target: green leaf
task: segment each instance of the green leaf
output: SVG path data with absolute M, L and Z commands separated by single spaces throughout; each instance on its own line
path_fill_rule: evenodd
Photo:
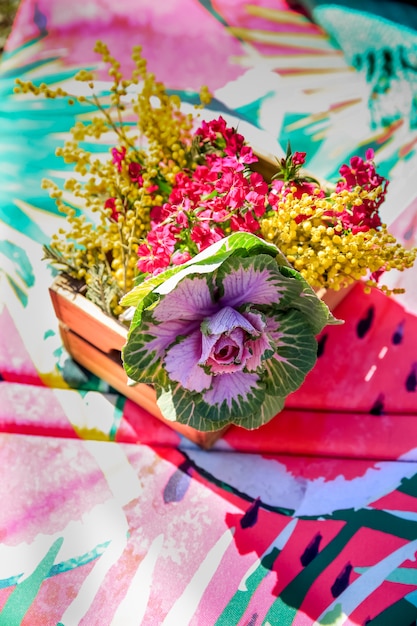
M 173 421 L 177 420 L 184 424 L 192 427 L 203 432 L 213 432 L 233 423 L 234 424 L 249 430 L 254 430 L 267 423 L 281 411 L 284 407 L 285 397 L 281 397 L 277 395 L 265 395 L 261 405 L 257 406 L 255 410 L 242 416 L 231 419 L 229 415 L 223 420 L 218 419 L 214 420 L 208 418 L 204 411 L 204 407 L 195 404 L 191 394 L 187 394 L 179 385 L 173 390 L 170 388 L 157 388 L 157 403 L 162 413 L 166 419 Z
M 99 262 L 90 266 L 89 271 L 90 277 L 91 279 L 87 286 L 86 297 L 97 305 L 109 315 L 112 316 L 112 305 L 115 300 L 120 297 L 120 288 L 117 283 L 111 275 L 106 264 L 101 262 Z
M 267 393 L 285 397 L 300 387 L 309 371 L 313 368 L 317 359 L 317 342 L 311 328 L 306 323 L 306 319 L 302 313 L 294 309 L 286 313 L 278 313 L 275 317 L 279 324 L 276 340 L 276 355 L 264 362 L 266 370 L 265 381 L 267 388 Z
M 199 395 L 196 404 L 196 414 L 200 419 L 207 420 L 217 423 L 233 423 L 237 420 L 240 420 L 242 416 L 252 414 L 260 410 L 261 405 L 265 397 L 265 386 L 262 382 L 260 376 L 256 383 L 248 386 L 246 395 L 238 394 L 233 398 L 230 407 L 225 400 L 221 405 L 208 403 Z
M 257 254 L 268 254 L 274 257 L 279 257 L 279 264 L 289 265 L 285 257 L 274 244 L 269 243 L 253 234 L 244 232 L 237 232 L 232 234 L 225 239 L 217 243 L 223 242 L 227 249 L 243 249 L 247 252 L 246 256 L 254 256 Z
M 153 350 L 148 346 L 157 339 L 151 329 L 152 325 L 148 322 L 142 320 L 142 323 L 134 329 L 130 335 L 128 340 L 122 351 L 122 356 L 124 368 L 127 375 L 133 381 L 138 381 L 153 384 L 158 383 L 163 385 L 167 383 L 167 375 L 163 367 L 162 355 L 155 344 Z
M 305 182 L 317 184 L 320 188 L 320 181 L 319 181 L 315 178 L 309 175 L 304 175 L 300 177 L 301 182 Z
M 220 406 L 208 404 L 200 394 L 187 391 L 180 384 L 174 386 L 157 389 L 157 403 L 162 413 L 168 420 L 179 422 L 205 432 L 218 430 L 232 423 L 237 423 L 246 419 L 246 415 L 260 414 L 262 402 L 265 396 L 264 385 L 251 386 L 246 399 L 239 395 L 233 401 L 230 409 L 225 402 Z
M 326 325 L 334 325 L 343 324 L 345 321 L 335 318 L 327 306 L 316 294 L 312 288 L 303 277 L 300 273 L 291 267 L 280 266 L 279 271 L 285 276 L 294 278 L 300 282 L 302 286 L 302 290 L 299 297 L 292 303 L 292 307 L 302 312 L 305 316 L 305 322 L 310 325 L 315 335 L 319 334 Z
M 263 402 L 260 408 L 260 410 L 235 422 L 236 425 L 249 430 L 253 430 L 258 428 L 269 422 L 273 418 L 283 410 L 285 401 L 285 397 L 282 397 L 275 394 L 271 395 L 266 394 Z
M 161 278 L 162 274 L 152 277 L 148 278 L 138 285 L 137 285 L 130 291 L 121 298 L 120 305 L 128 307 L 133 306 L 137 306 L 143 298 L 162 282 L 163 282 L 164 278 Z
M 128 336 L 130 336 L 130 333 L 141 324 L 142 315 L 145 310 L 150 310 L 155 307 L 159 300 L 159 296 L 154 293 L 155 292 L 150 292 L 140 301 L 136 309 L 130 324 Z
M 168 283 L 168 291 L 165 289 L 162 291 L 168 293 L 172 288 L 183 278 L 191 273 L 207 273 L 216 269 L 223 261 L 229 257 L 233 250 L 226 252 L 215 253 L 206 258 L 202 256 L 206 250 L 187 262 L 178 266 L 171 267 L 157 275 L 149 278 L 135 287 L 123 297 L 120 303 L 123 306 L 137 306 L 143 299 L 147 295 L 161 285 L 177 276 L 176 280 Z M 194 268 L 198 266 L 198 271 Z

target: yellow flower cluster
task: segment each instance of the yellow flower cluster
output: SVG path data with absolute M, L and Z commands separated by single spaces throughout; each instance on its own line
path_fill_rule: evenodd
M 162 165 L 161 171 L 169 181 L 173 182 L 176 173 L 187 166 L 186 146 L 191 142 L 191 134 L 193 123 L 193 116 L 183 114 L 180 109 L 181 102 L 179 96 L 167 94 L 164 84 L 156 81 L 154 75 L 146 71 L 146 63 L 141 55 L 140 47 L 135 47 L 132 58 L 140 69 L 143 86 L 133 106 L 133 112 L 137 115 L 139 131 L 147 138 L 147 156 L 149 167 Z
M 191 151 L 193 116 L 184 114 L 180 109 L 181 102 L 178 96 L 168 94 L 163 84 L 156 81 L 154 75 L 147 70 L 147 64 L 138 45 L 133 50 L 134 69 L 129 80 L 122 76 L 119 62 L 111 56 L 105 43 L 97 42 L 95 49 L 107 66 L 112 82 L 109 99 L 94 94 L 94 78 L 92 73 L 84 70 L 77 74 L 76 79 L 86 83 L 91 90 L 91 95 L 73 96 L 61 88 L 53 89 L 44 83 L 37 85 L 17 80 L 16 92 L 42 95 L 48 98 L 65 97 L 71 105 L 76 101 L 96 105 L 99 115 L 88 116 L 87 122 L 77 121 L 71 132 L 72 138 L 55 152 L 71 165 L 78 176 L 66 181 L 63 192 L 53 182 L 46 180 L 42 182 L 66 218 L 66 228 L 62 228 L 51 238 L 51 245 L 45 248 L 46 256 L 59 267 L 74 277 L 85 281 L 88 286 L 101 281 L 104 290 L 110 291 L 110 296 L 102 299 L 100 305 L 108 312 L 117 316 L 122 310 L 118 303 L 122 295 L 132 289 L 137 261 L 137 247 L 150 228 L 150 209 L 165 202 L 176 173 L 191 163 Z M 100 139 L 104 134 L 112 132 L 110 141 L 122 156 L 117 164 L 111 157 L 102 158 L 81 146 L 82 142 Z M 133 179 L 129 170 L 132 163 L 140 171 L 141 183 Z M 201 103 L 208 103 L 211 97 L 207 89 L 203 87 L 201 93 Z
M 348 206 L 359 206 L 367 199 L 373 200 L 378 190 L 370 193 L 358 187 L 349 191 L 334 192 L 327 197 L 319 197 L 320 189 L 316 190 L 316 195 L 302 194 L 301 198 L 295 196 L 297 188 L 292 188 L 277 205 L 277 210 L 268 212 L 261 223 L 262 236 L 279 247 L 288 260 L 314 288 L 327 288 L 338 290 L 375 272 L 393 269 L 403 270 L 412 266 L 416 257 L 417 249 L 407 250 L 388 232 L 384 224 L 377 230 L 371 229 L 366 232 L 353 233 L 345 230 L 337 218 L 327 216 L 328 213 L 341 213 Z M 368 290 L 377 284 L 370 278 L 366 282 Z M 388 294 L 392 292 L 383 284 L 380 289 Z

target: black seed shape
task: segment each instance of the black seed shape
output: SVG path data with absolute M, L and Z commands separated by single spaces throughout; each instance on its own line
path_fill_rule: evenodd
M 361 318 L 357 325 L 356 331 L 359 338 L 363 339 L 368 332 L 372 324 L 374 317 L 375 310 L 372 304 L 368 309 L 365 317 Z
M 383 63 L 383 71 L 386 75 L 387 77 L 391 77 L 394 75 L 393 66 L 393 56 L 391 50 L 387 48 L 382 49 Z
M 404 321 L 401 321 L 398 325 L 393 334 L 391 340 L 394 345 L 398 345 L 402 343 L 403 338 L 404 334 Z
M 303 553 L 300 558 L 301 564 L 305 567 L 318 555 L 320 543 L 322 539 L 322 535 L 318 532 L 309 543 L 305 549 Z
M 260 498 L 258 497 L 249 507 L 240 521 L 240 525 L 243 529 L 254 526 L 256 524 L 258 517 L 258 513 L 260 505 Z
M 349 563 L 345 565 L 345 566 L 341 572 L 337 577 L 335 581 L 331 587 L 331 593 L 334 598 L 338 597 L 349 585 L 349 579 L 352 569 L 352 565 Z
M 370 414 L 378 416 L 382 415 L 384 412 L 384 403 L 385 399 L 384 394 L 380 393 L 376 399 L 369 412 Z
M 416 392 L 417 388 L 417 364 L 415 363 L 414 363 L 405 383 L 406 389 L 409 392 Z

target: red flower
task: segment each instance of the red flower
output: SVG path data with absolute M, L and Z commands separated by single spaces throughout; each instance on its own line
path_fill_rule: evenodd
M 120 151 L 116 148 L 112 148 L 111 152 L 112 154 L 112 160 L 113 162 L 116 166 L 119 173 L 122 169 L 122 164 L 124 160 L 126 153 L 126 148 L 122 147 Z
M 202 121 L 200 128 L 196 129 L 195 135 L 200 136 L 203 140 L 207 140 L 213 142 L 218 138 L 218 134 L 224 137 L 227 126 L 226 122 L 221 116 L 216 120 L 212 120 L 208 122 Z
M 225 201 L 231 208 L 238 208 L 243 206 L 244 200 L 246 195 L 249 191 L 249 185 L 245 177 L 239 172 L 228 171 L 222 174 L 224 175 L 215 183 L 215 189 L 220 192 L 226 192 Z
M 260 194 L 253 190 L 246 195 L 245 200 L 250 204 L 253 211 L 257 217 L 261 217 L 265 212 L 266 208 L 265 203 L 265 194 Z
M 206 222 L 200 222 L 192 228 L 191 235 L 191 240 L 195 242 L 198 248 L 199 252 L 203 251 L 207 247 L 225 237 L 224 232 L 220 228 L 216 227 L 212 227 Z
M 233 150 L 231 155 L 218 159 L 223 162 L 223 167 L 229 167 L 238 171 L 244 170 L 245 166 L 258 161 L 258 157 L 255 156 L 252 149 L 248 146 L 243 145 L 241 149 L 235 152 Z M 225 149 L 226 154 L 229 154 L 230 150 Z
M 227 128 L 225 132 L 224 137 L 226 141 L 225 153 L 230 156 L 241 152 L 245 140 L 243 136 L 235 131 L 233 128 Z
M 267 183 L 261 174 L 257 172 L 253 172 L 250 176 L 250 183 L 253 190 L 259 194 L 266 195 L 268 191 L 268 185 Z
M 344 211 L 339 217 L 344 228 L 350 230 L 354 234 L 361 232 L 366 232 L 370 229 L 376 229 L 382 225 L 378 210 L 385 198 L 388 184 L 388 180 L 377 174 L 373 160 L 374 154 L 373 149 L 368 149 L 366 153 L 366 158 L 365 162 L 361 157 L 356 156 L 351 158 L 350 165 L 344 164 L 339 171 L 343 178 L 338 183 L 336 187 L 336 192 L 346 189 L 350 190 L 359 185 L 366 191 L 372 191 L 381 185 L 382 191 L 375 200 L 364 199 L 362 205 L 356 206 Z
M 111 209 L 112 212 L 110 218 L 111 219 L 117 222 L 118 221 L 119 213 L 116 208 L 116 202 L 115 198 L 110 198 L 106 200 L 104 207 L 106 209 Z
M 191 254 L 187 251 L 183 252 L 177 251 L 172 255 L 171 262 L 175 265 L 180 265 L 186 262 L 191 259 Z
M 387 179 L 377 174 L 373 160 L 374 154 L 373 150 L 369 149 L 366 153 L 366 160 L 364 161 L 361 157 L 355 156 L 351 158 L 349 167 L 347 164 L 342 165 L 339 171 L 343 179 L 337 183 L 336 191 L 344 189 L 351 189 L 359 185 L 368 191 L 376 188 L 381 185 L 383 188 L 384 197 L 387 183 Z M 382 199 L 379 204 L 384 200 Z
M 243 231 L 252 233 L 256 233 L 260 227 L 259 223 L 253 216 L 251 211 L 247 211 L 244 215 L 233 215 L 230 221 L 230 226 L 233 231 Z
M 175 236 L 170 227 L 166 226 L 158 226 L 149 232 L 145 242 L 139 246 L 137 251 L 139 259 L 137 265 L 139 271 L 147 273 L 158 274 L 170 265 L 171 256 L 174 251 L 176 240 Z
M 298 166 L 300 166 L 304 164 L 305 162 L 306 152 L 297 152 L 296 150 L 292 156 L 292 162 L 294 166 L 300 165 Z
M 203 211 L 199 211 L 198 216 L 201 219 L 207 218 L 212 220 L 216 223 L 222 223 L 228 220 L 230 216 L 230 209 L 225 201 L 225 196 L 216 196 L 204 202 L 204 206 L 206 207 Z
M 135 162 L 131 162 L 129 165 L 128 169 L 129 175 L 131 179 L 132 182 L 136 182 L 139 186 L 143 186 L 143 178 L 141 174 L 142 167 L 139 163 Z

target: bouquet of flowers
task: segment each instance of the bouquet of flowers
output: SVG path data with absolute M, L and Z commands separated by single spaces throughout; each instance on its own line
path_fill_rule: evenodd
M 242 135 L 222 118 L 201 121 L 197 115 L 183 112 L 178 96 L 170 93 L 148 70 L 140 48 L 135 48 L 132 57 L 136 67 L 127 81 L 103 42 L 96 47 L 114 82 L 108 96 L 100 98 L 94 91 L 93 74 L 83 70 L 77 77 L 92 92 L 76 96 L 44 84 L 18 83 L 18 90 L 95 105 L 98 112 L 75 124 L 71 138 L 58 153 L 74 167 L 76 175 L 68 179 L 63 190 L 49 180 L 44 184 L 66 217 L 67 228 L 60 229 L 45 248 L 45 256 L 58 269 L 86 283 L 86 295 L 108 313 L 130 324 L 127 343 L 122 354 L 128 379 L 153 384 L 163 416 L 208 432 L 232 423 L 251 429 L 261 426 L 282 410 L 286 396 L 299 387 L 317 359 L 316 337 L 327 324 L 339 323 L 314 291 L 320 288 L 339 289 L 363 278 L 367 289 L 374 287 L 391 292 L 379 282 L 381 274 L 394 268 L 402 270 L 413 265 L 417 250 L 404 250 L 380 220 L 379 209 L 386 196 L 388 181 L 376 172 L 372 151 L 342 167 L 336 185 L 322 184 L 303 170 L 306 154 L 288 149 L 284 158 L 277 160 L 275 173 L 270 180 L 259 171 L 259 159 Z M 111 130 L 114 144 L 104 158 L 88 147 L 88 142 L 103 140 Z M 200 94 L 202 106 L 211 100 L 205 87 Z

